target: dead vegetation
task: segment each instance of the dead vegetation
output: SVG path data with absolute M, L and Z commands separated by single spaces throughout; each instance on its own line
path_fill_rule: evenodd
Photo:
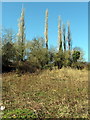
M 18 109 L 23 110 L 23 109 L 32 110 L 36 116 L 36 117 L 41 118 L 66 118 L 87 118 L 88 112 L 88 71 L 86 70 L 77 70 L 69 68 L 64 68 L 59 70 L 55 70 L 49 71 L 51 70 L 45 70 L 37 74 L 35 73 L 33 74 L 27 73 L 20 75 L 17 74 L 13 72 L 3 74 L 3 103 L 5 106 L 6 107 L 4 117 L 8 115 L 6 114 L 10 111 Z M 19 116 L 17 115 L 16 115 L 17 117 Z

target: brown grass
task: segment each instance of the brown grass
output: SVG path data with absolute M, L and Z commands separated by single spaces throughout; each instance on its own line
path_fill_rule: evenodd
M 47 70 L 43 71 L 38 74 L 31 74 L 27 73 L 20 76 L 18 74 L 14 73 L 7 73 L 3 74 L 3 103 L 6 107 L 6 110 L 21 109 L 29 109 L 34 111 L 38 117 L 46 117 L 57 118 L 61 117 L 72 118 L 87 118 L 88 112 L 88 71 L 86 70 L 76 70 L 68 68 L 64 68 L 60 70 L 51 70 L 53 71 Z

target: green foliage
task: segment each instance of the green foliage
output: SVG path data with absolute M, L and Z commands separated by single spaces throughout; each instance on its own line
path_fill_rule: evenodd
M 63 60 L 64 64 L 64 67 L 68 67 L 69 66 L 70 67 L 72 63 L 71 54 L 70 56 L 70 51 L 64 51 L 64 62 Z
M 80 51 L 74 51 L 72 55 L 73 62 L 77 62 L 77 61 L 80 57 Z
M 46 65 L 42 68 L 44 69 L 47 69 L 52 70 L 54 66 L 54 63 L 50 63 Z
M 70 67 L 81 70 L 85 68 L 86 64 L 85 66 L 85 63 L 81 62 L 76 62 L 72 63 L 72 66 Z
M 63 64 L 64 59 L 64 55 L 63 51 L 60 50 L 57 54 L 56 52 L 55 61 L 55 65 L 59 66 L 58 67 L 58 69 L 61 69 L 62 68 L 64 63 Z
M 8 42 L 9 43 L 4 44 L 4 46 L 2 48 L 2 66 L 4 71 L 6 68 L 9 68 L 13 66 L 13 64 L 16 60 L 16 50 L 14 46 L 14 44 L 12 44 Z
M 30 50 L 30 54 L 29 58 L 30 64 L 31 62 L 33 66 L 37 66 L 37 67 L 42 69 L 43 68 L 46 63 L 47 65 L 47 63 L 49 60 L 49 54 L 47 49 L 45 48 L 44 47 L 44 43 L 42 38 L 40 39 L 41 38 L 37 39 L 33 39 L 35 40 L 31 41 Z
M 77 47 L 73 48 L 73 51 L 79 51 L 80 52 L 80 56 L 78 60 L 79 61 L 84 62 L 84 57 L 83 59 L 84 53 L 84 52 L 80 47 Z
M 16 55 L 16 50 L 14 46 L 14 44 L 12 44 L 8 42 L 8 43 L 5 44 L 2 48 L 2 55 L 4 58 L 5 59 L 8 61 L 14 61 L 16 58 L 15 53 Z
M 14 109 L 16 110 L 12 110 L 4 111 L 4 114 L 2 118 L 4 119 L 8 118 L 12 119 L 10 118 L 14 119 L 17 118 L 15 119 L 19 118 L 17 119 L 23 119 L 36 118 L 37 117 L 36 113 L 32 110 L 28 109 L 22 109 L 24 110 L 20 109 Z
M 27 50 L 29 51 L 28 58 L 24 61 L 19 61 L 17 65 L 17 68 L 20 73 L 20 71 L 23 72 L 34 72 L 38 70 L 36 69 L 44 69 L 44 66 L 50 61 L 49 57 L 49 53 L 47 49 L 45 47 L 44 49 L 45 42 L 44 44 L 44 39 L 40 38 L 36 39 L 37 38 L 33 39 L 33 40 L 29 42 L 29 46 Z
M 45 47 L 45 42 L 43 38 L 37 38 L 36 40 L 36 38 L 31 41 L 27 42 L 27 44 L 25 50 L 27 51 L 27 55 L 25 60 L 24 58 L 23 62 L 20 57 L 20 52 L 17 50 L 19 50 L 16 44 L 17 43 L 10 42 L 6 42 L 6 45 L 5 42 L 2 48 L 2 54 L 3 64 L 3 68 L 7 69 L 14 66 L 15 69 L 17 69 L 17 71 L 22 73 L 24 72 L 28 72 L 32 73 L 38 70 L 38 69 L 42 70 L 43 69 L 50 69 L 52 70 L 54 66 L 57 66 L 59 70 L 60 69 L 64 66 L 64 67 L 71 66 L 74 68 L 79 68 L 76 64 L 73 64 L 76 63 L 78 59 L 79 60 L 81 53 L 82 52 L 78 50 L 74 50 L 73 54 L 71 51 L 67 51 L 59 50 L 59 52 L 56 52 L 55 48 L 54 50 L 49 50 L 46 48 Z M 74 67 L 75 65 L 77 66 L 75 67 Z
M 1 32 L 3 32 L 2 36 L 2 40 L 1 45 L 2 50 L 0 54 L 1 56 L 2 54 L 2 67 L 3 71 L 10 71 L 13 67 L 14 64 L 16 60 L 16 54 L 15 39 L 15 34 L 12 29 L 3 29 L 3 31 Z

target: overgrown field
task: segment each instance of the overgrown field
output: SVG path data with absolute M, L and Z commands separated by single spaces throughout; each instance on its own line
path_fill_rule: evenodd
M 28 73 L 20 75 L 17 74 L 13 72 L 11 73 L 7 73 L 3 74 L 3 104 L 5 107 L 3 118 L 50 118 L 87 118 L 88 112 L 88 71 L 86 70 L 77 70 L 69 68 L 63 68 L 59 70 L 46 70 L 39 72 L 41 73 L 36 73 L 32 74 Z

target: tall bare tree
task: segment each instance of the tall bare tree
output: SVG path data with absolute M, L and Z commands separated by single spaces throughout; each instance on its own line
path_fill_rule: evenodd
M 18 35 L 18 42 L 19 56 L 19 60 L 23 61 L 25 56 L 25 26 L 24 13 L 24 8 L 22 8 L 21 16 L 19 20 L 18 28 L 18 32 L 17 37 Z
M 64 51 L 66 51 L 66 38 L 65 34 L 66 32 L 65 25 L 63 23 L 63 41 Z
M 62 50 L 62 33 L 61 24 L 61 20 L 59 15 L 58 20 L 58 38 L 59 46 L 59 50 Z
M 44 34 L 45 38 L 46 47 L 48 50 L 48 9 L 46 10 L 45 21 L 45 30 Z
M 71 35 L 70 26 L 70 22 L 68 22 L 68 37 L 67 35 L 68 43 L 68 49 L 70 52 L 72 48 L 71 39 Z

